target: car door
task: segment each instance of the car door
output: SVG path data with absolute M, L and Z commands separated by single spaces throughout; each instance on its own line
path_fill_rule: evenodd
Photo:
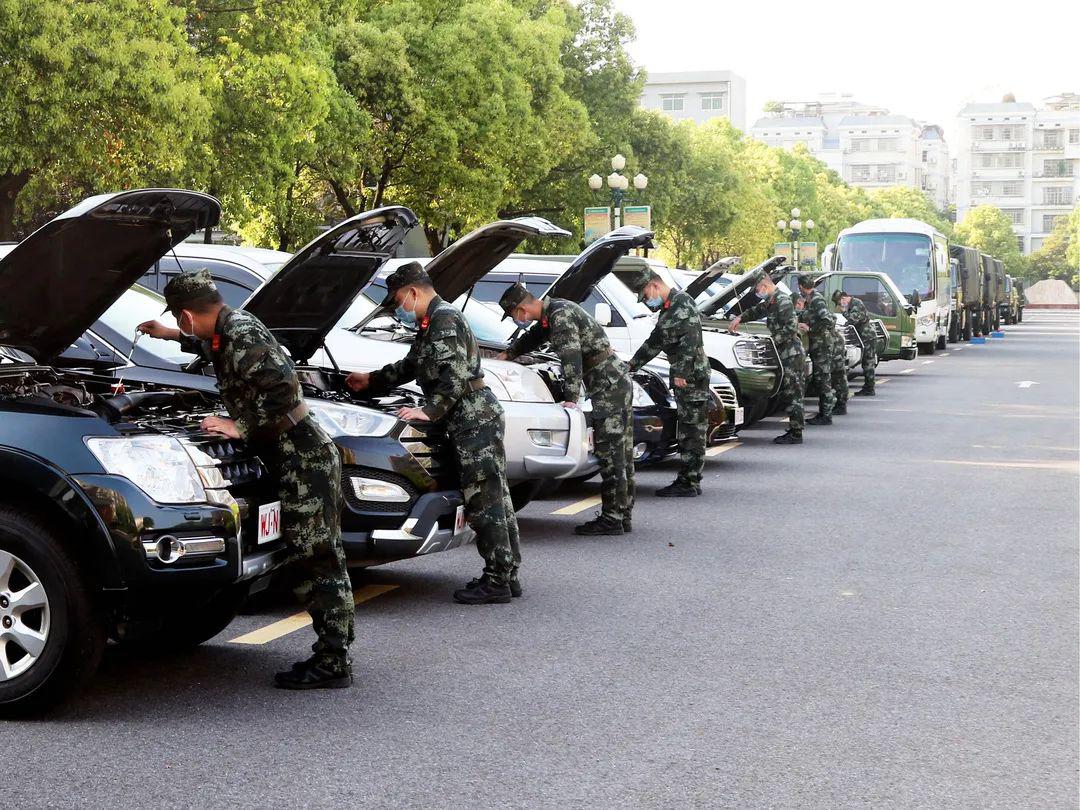
M 835 288 L 851 295 L 864 303 L 872 319 L 880 321 L 888 335 L 888 344 L 885 348 L 890 354 L 894 351 L 899 354 L 901 347 L 902 305 L 879 277 L 848 275 L 841 272 L 834 277 Z

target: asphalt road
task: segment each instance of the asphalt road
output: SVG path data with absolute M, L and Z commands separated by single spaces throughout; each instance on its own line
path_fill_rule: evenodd
M 672 467 L 641 472 L 632 536 L 587 540 L 569 532 L 593 511 L 556 515 L 597 493 L 593 484 L 529 505 L 522 514 L 525 597 L 508 606 L 464 607 L 449 602 L 450 593 L 479 568 L 472 548 L 387 566 L 357 577 L 356 687 L 348 691 L 285 693 L 270 687 L 270 674 L 306 655 L 311 631 L 274 624 L 297 610 L 285 603 L 242 616 L 218 638 L 183 658 L 146 660 L 110 651 L 96 680 L 68 710 L 44 720 L 0 725 L 7 765 L 0 770 L 0 793 L 11 806 L 164 806 L 589 807 L 1078 806 L 1078 384 L 1080 321 L 1075 313 L 1029 313 L 1002 339 L 881 367 L 879 397 L 860 400 L 832 427 L 809 429 L 802 447 L 774 447 L 775 419 L 743 434 L 741 444 L 709 459 L 703 498 L 663 502 L 651 493 L 672 478 Z

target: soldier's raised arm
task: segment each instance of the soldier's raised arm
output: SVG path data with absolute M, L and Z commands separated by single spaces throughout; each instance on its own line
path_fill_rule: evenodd
M 368 389 L 372 395 L 384 394 L 399 386 L 415 380 L 417 376 L 417 367 L 418 339 L 412 345 L 407 355 L 400 360 L 385 366 L 371 373 Z

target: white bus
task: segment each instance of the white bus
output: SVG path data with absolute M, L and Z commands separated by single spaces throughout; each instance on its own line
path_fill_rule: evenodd
M 951 286 L 948 242 L 945 236 L 931 226 L 919 220 L 898 218 L 865 220 L 841 232 L 834 247 L 826 252 L 825 270 L 857 270 L 879 272 L 888 275 L 912 305 L 917 306 L 915 338 L 921 352 L 932 354 L 937 349 L 945 349 L 949 327 Z

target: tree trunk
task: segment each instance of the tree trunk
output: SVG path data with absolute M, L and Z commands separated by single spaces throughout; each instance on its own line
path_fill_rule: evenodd
M 356 215 L 357 211 L 355 207 L 352 203 L 346 190 L 339 182 L 332 178 L 328 178 L 328 183 L 334 195 L 346 218 L 350 218 Z
M 0 174 L 0 241 L 13 241 L 15 237 L 14 222 L 17 196 L 27 184 L 32 174 L 31 170 L 25 170 L 20 172 Z

